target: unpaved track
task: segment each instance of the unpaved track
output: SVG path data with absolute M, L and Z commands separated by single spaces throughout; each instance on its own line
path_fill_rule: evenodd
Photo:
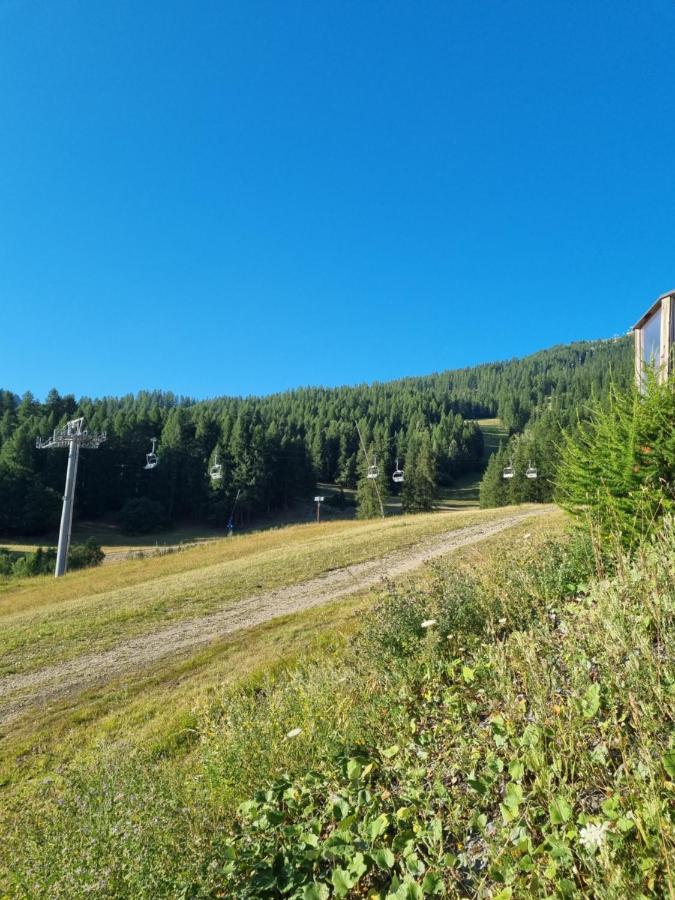
M 226 609 L 205 616 L 180 621 L 137 637 L 126 639 L 112 649 L 85 655 L 29 673 L 0 677 L 0 725 L 7 725 L 30 706 L 42 705 L 59 697 L 81 691 L 107 680 L 146 668 L 163 657 L 186 653 L 239 630 L 259 625 L 275 618 L 308 609 L 375 586 L 384 579 L 400 576 L 441 555 L 479 542 L 529 518 L 548 512 L 551 507 L 519 513 L 498 520 L 460 528 L 365 562 L 330 571 L 306 582 L 253 595 L 231 603 Z

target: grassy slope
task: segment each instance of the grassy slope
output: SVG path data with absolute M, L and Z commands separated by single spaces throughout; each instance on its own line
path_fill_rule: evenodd
M 470 472 L 459 477 L 451 487 L 442 489 L 440 497 L 440 507 L 446 509 L 457 509 L 477 507 L 479 502 L 479 487 L 483 472 Z M 483 434 L 484 446 L 483 465 L 487 465 L 489 458 L 499 447 L 501 441 L 506 439 L 507 431 L 498 418 L 477 420 Z
M 354 896 L 384 896 L 391 869 L 420 885 L 426 874 L 446 881 L 452 897 L 672 897 L 672 781 L 663 761 L 672 714 L 672 686 L 665 660 L 672 645 L 673 544 L 642 566 L 585 588 L 588 561 L 579 568 L 546 543 L 565 521 L 556 513 L 453 555 L 451 565 L 434 563 L 390 599 L 375 629 L 376 644 L 358 644 L 363 610 L 379 593 L 352 600 L 351 611 L 336 603 L 329 618 L 295 616 L 197 661 L 194 670 L 160 674 L 132 696 L 111 698 L 106 714 L 70 722 L 72 764 L 47 767 L 50 777 L 13 785 L 4 795 L 17 817 L 0 829 L 15 870 L 42 889 L 7 896 L 205 896 L 270 897 L 251 884 L 251 866 L 271 863 L 282 850 L 290 872 L 308 871 L 330 886 L 337 867 L 350 879 L 356 835 L 364 852 L 390 853 L 386 866 L 372 865 Z M 490 592 L 481 600 L 457 585 L 457 571 L 480 572 Z M 284 771 L 291 777 L 251 808 L 236 813 L 237 805 Z M 438 631 L 420 632 L 419 621 L 430 613 L 438 619 Z M 233 864 L 228 864 L 228 833 L 240 830 Z M 253 691 L 227 691 L 242 675 Z M 600 834 L 601 851 L 587 844 L 590 828 Z M 262 679 L 280 665 L 286 669 L 272 684 Z M 402 637 L 404 642 L 391 658 L 383 648 Z M 351 635 L 357 636 L 356 655 L 345 652 Z M 300 726 L 300 736 L 290 741 L 284 733 Z M 346 857 L 339 854 L 338 834 L 344 835 Z M 261 667 L 254 657 L 258 649 L 268 655 Z M 422 896 L 411 888 L 396 896 Z
M 116 641 L 125 630 L 146 631 L 167 620 L 211 609 L 265 586 L 295 583 L 343 564 L 357 562 L 418 541 L 422 537 L 509 514 L 511 510 L 411 516 L 374 522 L 343 522 L 314 526 L 298 526 L 225 540 L 160 558 L 130 561 L 106 568 L 73 573 L 57 582 L 50 578 L 26 579 L 0 600 L 1 645 L 4 671 L 25 671 Z M 307 646 L 322 647 L 352 625 L 353 612 L 372 602 L 372 592 L 296 615 L 283 617 L 218 642 L 186 658 L 164 660 L 147 671 L 87 691 L 75 701 L 61 700 L 12 724 L 0 740 L 0 781 L 15 782 L 49 771 L 56 764 L 85 753 L 101 739 L 116 739 L 132 728 L 134 737 L 159 751 L 183 741 L 194 703 L 214 686 L 290 661 Z M 510 532 L 491 541 L 489 546 L 508 546 Z M 550 521 L 557 521 L 561 514 L 551 513 Z M 125 597 L 130 609 L 119 605 Z M 107 633 L 114 622 L 114 634 Z
M 145 633 L 157 625 L 214 612 L 234 600 L 264 590 L 301 582 L 347 564 L 360 562 L 412 544 L 425 537 L 486 520 L 511 515 L 513 510 L 490 510 L 450 516 L 435 514 L 392 518 L 369 523 L 345 521 L 275 530 L 218 541 L 163 557 L 128 561 L 119 565 L 75 572 L 57 581 L 47 576 L 10 583 L 0 597 L 0 674 L 25 672 L 87 652 L 111 647 L 123 637 Z

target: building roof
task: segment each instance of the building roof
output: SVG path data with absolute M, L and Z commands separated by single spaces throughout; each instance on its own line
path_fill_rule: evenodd
M 668 297 L 675 297 L 675 290 L 673 291 L 669 291 L 659 296 L 658 298 L 651 306 L 632 327 L 633 331 L 641 328 L 661 304 L 662 300 Z

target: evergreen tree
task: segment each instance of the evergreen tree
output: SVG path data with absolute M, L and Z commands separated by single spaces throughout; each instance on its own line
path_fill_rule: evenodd
M 402 494 L 402 505 L 405 512 L 428 511 L 432 509 L 438 493 L 437 486 L 436 461 L 429 431 L 414 434 L 409 438 L 405 464 L 405 475 Z
M 377 466 L 379 471 L 377 478 L 368 478 L 369 464 L 362 452 L 359 460 L 358 467 L 357 500 L 357 519 L 368 519 L 383 515 L 383 506 L 386 492 L 383 485 L 385 474 L 381 466 Z M 377 455 L 371 451 L 368 458 L 372 465 Z
M 508 464 L 507 450 L 501 445 L 498 450 L 491 455 L 484 475 L 480 484 L 480 508 L 487 508 L 496 507 L 507 505 L 509 501 L 509 494 L 503 474 L 504 466 Z
M 675 379 L 664 385 L 659 385 L 651 378 L 644 397 L 639 396 L 633 387 L 630 391 L 612 390 L 609 405 L 595 403 L 591 417 L 566 437 L 556 483 L 556 500 L 577 517 L 588 518 L 605 537 L 618 537 L 626 547 L 632 548 L 650 534 L 661 517 L 675 508 Z
M 521 359 L 368 386 L 299 389 L 267 397 L 222 397 L 200 403 L 168 392 L 144 391 L 134 396 L 77 399 L 51 391 L 43 404 L 29 393 L 21 398 L 9 390 L 0 391 L 0 529 L 49 528 L 64 485 L 66 452 L 42 452 L 35 450 L 35 437 L 46 436 L 68 419 L 84 416 L 90 429 L 107 431 L 108 439 L 97 452 L 81 454 L 75 513 L 93 519 L 118 513 L 128 500 L 144 497 L 157 502 L 175 518 L 222 522 L 224 513 L 216 514 L 208 466 L 217 442 L 227 470 L 215 493 L 224 511 L 242 488 L 239 516 L 245 519 L 288 506 L 312 494 L 317 467 L 322 479 L 355 488 L 363 462 L 354 420 L 362 424 L 365 441 L 377 448 L 381 491 L 388 494 L 396 456 L 414 481 L 406 450 L 416 433 L 430 434 L 440 482 L 448 485 L 463 473 L 482 468 L 482 433 L 472 418 L 493 417 L 501 411 L 508 428 L 527 437 L 540 477 L 534 482 L 495 487 L 493 500 L 549 499 L 558 460 L 561 430 L 574 426 L 592 395 L 605 406 L 611 372 L 619 388 L 632 379 L 632 340 L 623 340 L 586 342 L 550 349 Z M 152 436 L 159 439 L 159 466 L 149 472 L 143 468 Z M 429 499 L 412 498 L 411 504 L 428 506 Z M 485 503 L 491 490 L 481 492 Z

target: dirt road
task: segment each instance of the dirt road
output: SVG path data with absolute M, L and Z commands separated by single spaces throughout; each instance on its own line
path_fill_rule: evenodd
M 456 529 L 378 558 L 332 571 L 302 583 L 242 598 L 218 612 L 164 626 L 143 635 L 126 639 L 113 648 L 102 652 L 85 654 L 58 664 L 27 673 L 0 677 L 0 724 L 5 726 L 30 706 L 41 705 L 62 696 L 78 692 L 115 677 L 147 668 L 163 657 L 186 653 L 239 630 L 262 624 L 272 619 L 311 608 L 374 587 L 384 579 L 400 576 L 439 556 L 481 541 L 527 519 L 549 511 L 545 506 L 539 511 L 528 510 L 498 520 Z

